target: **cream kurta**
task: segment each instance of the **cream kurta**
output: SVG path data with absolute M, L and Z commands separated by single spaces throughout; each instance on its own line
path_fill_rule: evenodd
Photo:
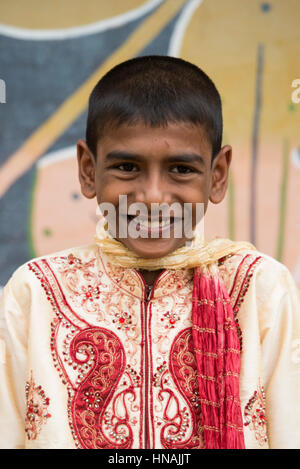
M 18 269 L 5 287 L 0 305 L 1 330 L 0 413 L 0 448 L 158 448 L 190 449 L 203 447 L 201 420 L 191 326 L 193 270 L 163 271 L 157 279 L 147 300 L 143 278 L 136 270 L 112 267 L 95 245 L 70 249 L 33 260 Z M 246 448 L 300 448 L 300 311 L 298 291 L 288 270 L 276 261 L 255 251 L 229 256 L 218 265 L 230 295 L 242 350 L 241 358 L 240 393 Z

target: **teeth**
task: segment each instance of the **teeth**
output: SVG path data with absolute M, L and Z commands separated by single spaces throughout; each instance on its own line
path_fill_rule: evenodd
M 169 225 L 170 225 L 171 221 L 170 223 L 170 220 L 162 220 L 160 225 L 163 227 Z
M 137 219 L 136 222 L 140 224 L 140 226 L 149 229 L 155 229 L 164 227 L 168 225 L 170 225 L 170 220 L 166 219 L 166 220 L 157 221 L 141 220 Z

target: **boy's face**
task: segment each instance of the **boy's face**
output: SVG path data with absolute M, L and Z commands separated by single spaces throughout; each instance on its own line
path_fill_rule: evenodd
M 179 203 L 183 212 L 184 203 L 192 203 L 193 227 L 196 219 L 196 203 L 203 203 L 205 212 L 209 201 L 216 203 L 221 202 L 226 192 L 229 166 L 231 159 L 231 146 L 224 146 L 211 164 L 211 146 L 202 127 L 182 123 L 170 124 L 166 127 L 152 128 L 141 123 L 131 126 L 125 125 L 109 129 L 98 143 L 96 162 L 83 139 L 77 143 L 78 152 L 79 176 L 83 195 L 89 198 L 96 197 L 98 204 L 110 202 L 116 209 L 118 234 L 119 206 L 119 195 L 127 196 L 127 206 L 137 202 L 145 204 L 148 209 L 149 219 L 151 214 L 151 204 L 168 204 Z M 158 236 L 130 237 L 130 230 L 127 238 L 119 240 L 132 251 L 145 258 L 155 258 L 164 256 L 184 245 L 187 240 L 184 236 L 178 237 L 174 235 L 174 224 L 178 219 L 170 218 L 170 234 L 168 238 L 162 236 L 161 226 Z M 126 215 L 126 223 L 132 223 L 132 217 Z

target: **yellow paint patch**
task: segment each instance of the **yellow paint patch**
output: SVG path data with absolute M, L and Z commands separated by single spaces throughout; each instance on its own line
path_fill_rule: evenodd
M 12 2 L 8 0 L 1 0 L 1 23 L 12 26 L 33 29 L 57 29 L 78 26 L 92 23 L 118 15 L 130 10 L 137 8 L 146 2 L 144 0 L 116 0 L 112 1 L 100 0 L 64 0 L 53 0 L 49 1 L 43 0 L 23 0 L 16 2 Z
M 204 0 L 197 9 L 190 23 L 182 45 L 181 56 L 195 63 L 213 79 L 224 100 L 223 104 L 225 131 L 227 135 L 249 139 L 251 134 L 254 109 L 256 65 L 258 44 L 264 44 L 263 85 L 263 108 L 261 124 L 261 132 L 279 137 L 288 137 L 292 142 L 299 133 L 300 105 L 292 113 L 288 107 L 292 92 L 291 83 L 296 78 L 300 78 L 300 30 L 299 26 L 300 4 L 298 0 L 275 0 L 268 2 L 253 0 L 244 1 L 236 0 Z M 261 7 L 264 2 L 270 5 L 270 11 L 263 12 Z

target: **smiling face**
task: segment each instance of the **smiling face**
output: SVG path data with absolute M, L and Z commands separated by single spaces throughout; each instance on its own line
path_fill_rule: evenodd
M 218 203 L 224 198 L 227 186 L 228 172 L 231 159 L 231 146 L 226 146 L 222 148 L 211 165 L 211 146 L 202 127 L 183 123 L 170 124 L 166 127 L 152 128 L 141 123 L 132 126 L 124 125 L 108 130 L 98 143 L 96 161 L 84 141 L 80 140 L 77 145 L 79 173 L 82 192 L 88 199 L 96 196 L 98 204 L 110 202 L 116 208 L 117 222 L 119 218 L 119 195 L 127 196 L 127 205 L 134 203 L 143 203 L 151 216 L 151 204 L 166 204 L 170 206 L 176 202 L 183 209 L 185 203 L 192 203 L 193 227 L 196 219 L 196 203 L 203 203 L 205 213 L 209 202 Z M 132 251 L 144 258 L 155 258 L 164 256 L 184 245 L 187 240 L 184 236 L 178 238 L 175 234 L 174 225 L 176 221 L 171 214 L 170 237 L 163 237 L 161 228 L 155 222 L 151 227 L 156 233 L 156 237 L 130 237 L 130 230 L 127 238 L 118 239 Z M 139 228 L 144 234 L 151 231 L 146 220 Z M 132 217 L 127 217 L 126 223 L 132 223 Z

